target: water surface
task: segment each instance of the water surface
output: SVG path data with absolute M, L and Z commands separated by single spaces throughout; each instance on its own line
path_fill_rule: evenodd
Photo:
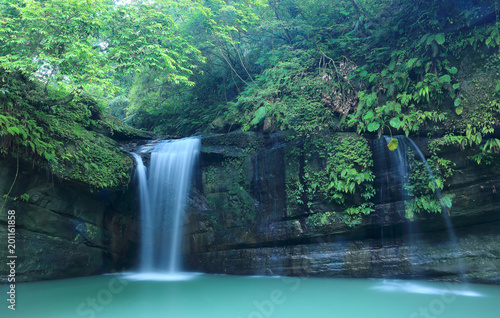
M 498 318 L 500 310 L 500 286 L 467 285 L 413 281 L 366 279 L 333 279 L 282 277 L 249 277 L 214 275 L 189 275 L 163 276 L 142 274 L 138 276 L 109 275 L 63 280 L 18 284 L 16 292 L 17 300 L 15 312 L 8 310 L 6 300 L 0 310 L 0 317 L 66 318 L 79 317 L 133 318 L 144 317 L 162 317 L 185 318 L 207 317 L 226 318 L 302 317 L 329 318 L 359 317 L 366 318 L 465 317 Z M 6 285 L 2 285 L 2 293 L 6 293 Z

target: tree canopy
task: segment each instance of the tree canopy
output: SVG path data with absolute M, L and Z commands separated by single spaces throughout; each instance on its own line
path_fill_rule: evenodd
M 355 129 L 360 132 L 381 132 L 385 129 L 403 130 L 406 134 L 415 133 L 428 123 L 441 124 L 449 111 L 458 115 L 464 111 L 459 80 L 460 52 L 494 50 L 500 41 L 498 22 L 498 6 L 495 1 L 474 1 L 464 0 L 448 3 L 441 1 L 421 1 L 355 0 L 209 1 L 189 1 L 192 11 L 183 11 L 175 21 L 180 37 L 195 47 L 200 57 L 192 60 L 190 79 L 175 86 L 168 73 L 145 64 L 137 69 L 122 96 L 129 99 L 128 118 L 130 123 L 148 129 L 176 134 L 187 135 L 209 129 L 224 131 L 237 128 L 274 130 L 291 129 L 305 133 L 313 133 L 323 129 Z
M 55 0 L 47 1 L 27 0 L 5 1 L 0 1 L 0 25 L 0 67 L 6 72 L 19 72 L 32 79 L 37 79 L 52 85 L 64 84 L 72 91 L 85 89 L 91 86 L 116 91 L 113 81 L 115 76 L 134 73 L 146 68 L 164 73 L 168 81 L 176 83 L 191 83 L 189 78 L 195 66 L 193 62 L 202 59 L 199 50 L 185 38 L 180 36 L 176 19 L 181 19 L 180 12 L 196 9 L 189 3 L 177 1 L 136 1 L 126 4 L 121 4 L 108 0 Z

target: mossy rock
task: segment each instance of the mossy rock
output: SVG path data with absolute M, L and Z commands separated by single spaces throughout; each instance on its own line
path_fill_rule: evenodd
M 264 142 L 261 134 L 254 132 L 248 132 L 236 131 L 228 134 L 208 136 L 202 137 L 202 152 L 220 152 L 228 154 L 253 154 L 264 149 Z

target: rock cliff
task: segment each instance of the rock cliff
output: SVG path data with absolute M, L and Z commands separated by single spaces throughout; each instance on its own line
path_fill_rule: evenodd
M 453 174 L 447 181 L 443 193 L 454 198 L 449 218 L 453 226 L 453 234 L 448 230 L 444 213 L 420 213 L 410 220 L 405 213 L 405 204 L 395 196 L 380 197 L 380 183 L 390 172 L 377 162 L 390 160 L 382 155 L 374 158 L 374 184 L 377 194 L 372 200 L 375 204 L 373 212 L 363 217 L 355 224 L 343 222 L 338 218 L 331 222 L 319 222 L 314 215 L 336 208 L 321 198 L 308 202 L 308 208 L 296 203 L 290 183 L 304 175 L 304 158 L 298 161 L 290 160 L 290 154 L 302 147 L 300 141 L 288 142 L 283 134 L 238 133 L 208 137 L 202 139 L 201 169 L 191 199 L 186 225 L 184 250 L 187 268 L 197 271 L 245 275 L 290 275 L 336 277 L 363 277 L 420 278 L 440 280 L 456 280 L 462 278 L 462 270 L 469 281 L 481 283 L 500 283 L 500 198 L 496 190 L 500 185 L 500 170 L 494 165 L 478 165 L 467 158 L 468 153 L 451 147 L 442 150 L 441 155 L 455 164 Z M 423 138 L 414 140 L 426 155 L 430 139 Z M 367 141 L 374 153 L 378 143 L 376 137 L 368 137 Z M 315 159 L 317 170 L 323 169 L 320 159 Z
M 105 190 L 92 193 L 87 185 L 66 181 L 60 181 L 43 171 L 37 171 L 21 162 L 18 175 L 4 209 L 0 215 L 0 236 L 3 240 L 0 252 L 0 258 L 6 261 L 8 253 L 6 240 L 7 234 L 7 210 L 14 210 L 16 218 L 16 282 L 64 278 L 97 274 L 115 270 L 119 271 L 130 266 L 135 259 L 137 234 L 137 215 L 133 207 L 133 189 L 112 191 Z M 15 177 L 17 169 L 16 160 L 0 159 L 0 193 L 8 193 Z M 0 280 L 6 280 L 7 271 L 1 271 Z

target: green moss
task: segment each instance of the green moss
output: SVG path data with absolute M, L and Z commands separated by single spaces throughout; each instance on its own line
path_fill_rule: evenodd
M 127 155 L 119 150 L 115 141 L 104 135 L 93 130 L 96 127 L 113 127 L 124 134 L 132 132 L 123 124 L 118 124 L 116 120 L 108 116 L 103 115 L 96 101 L 86 96 L 76 96 L 71 102 L 61 105 L 56 105 L 48 108 L 28 101 L 42 89 L 35 83 L 26 80 L 20 81 L 13 77 L 8 78 L 11 90 L 9 94 L 0 97 L 3 112 L 10 115 L 0 117 L 0 135 L 4 135 L 5 141 L 2 146 L 2 152 L 18 156 L 39 166 L 44 167 L 60 178 L 84 183 L 96 189 L 124 186 L 129 182 L 129 172 L 132 166 L 132 159 Z M 22 85 L 28 87 L 23 90 Z
M 461 134 L 466 135 L 468 128 L 475 130 L 473 134 L 479 133 L 484 135 L 492 132 L 493 127 L 497 124 L 500 113 L 500 103 L 498 94 L 495 89 L 497 84 L 498 77 L 497 72 L 490 72 L 488 73 L 479 73 L 475 74 L 476 84 L 465 84 L 463 90 L 464 99 L 463 106 L 463 111 L 460 116 L 456 116 L 452 117 L 448 124 L 448 131 L 457 134 Z
M 229 187 L 227 194 L 228 194 L 227 199 L 224 203 L 222 207 L 224 210 L 229 211 L 236 217 L 235 219 L 244 223 L 248 223 L 253 221 L 255 217 L 253 199 L 249 193 L 241 186 L 235 185 L 234 184 Z
M 244 156 L 254 154 L 264 149 L 264 143 L 262 137 L 253 132 L 247 132 L 237 131 L 223 135 L 219 135 L 215 138 L 207 137 L 203 139 L 202 144 L 203 151 L 210 152 L 216 150 L 230 156 L 234 156 L 238 154 Z
M 228 211 L 230 214 L 229 218 L 233 219 L 238 224 L 247 224 L 253 221 L 255 217 L 253 199 L 249 193 L 249 189 L 250 185 L 247 176 L 245 166 L 250 157 L 228 157 L 222 163 L 222 170 L 227 179 L 224 187 L 226 191 L 224 200 L 221 207 L 223 211 Z
M 74 241 L 80 243 L 88 243 L 92 245 L 99 245 L 102 240 L 103 236 L 103 232 L 101 228 L 98 227 L 88 223 L 81 223 L 76 227 L 76 231 L 79 233 L 75 236 Z
M 287 203 L 286 212 L 287 216 L 292 216 L 300 214 L 303 188 L 300 182 L 300 168 L 301 148 L 295 147 L 287 147 L 285 151 L 285 164 L 286 162 L 285 171 L 285 180 Z
M 122 120 L 109 114 L 105 113 L 101 115 L 101 119 L 92 121 L 91 124 L 92 130 L 93 130 L 109 137 L 121 140 L 128 140 L 138 138 L 151 138 L 151 133 L 131 127 L 125 124 Z
M 89 130 L 92 122 L 104 123 L 103 121 L 91 119 L 92 113 L 91 109 L 96 106 L 93 102 L 89 104 L 88 100 L 76 100 L 67 108 L 60 108 L 56 110 L 54 115 L 44 115 L 42 124 L 45 129 L 50 132 L 51 137 L 61 142 L 61 146 L 57 148 L 54 159 L 49 161 L 50 169 L 57 175 L 64 179 L 77 180 L 96 188 L 116 187 L 127 183 L 129 178 L 129 171 L 132 164 L 131 160 L 127 155 L 120 151 L 114 141 L 103 135 Z
M 211 225 L 218 229 L 236 226 L 248 226 L 255 220 L 255 210 L 253 198 L 250 194 L 250 188 L 249 179 L 247 173 L 247 168 L 250 158 L 249 156 L 233 156 L 224 158 L 218 166 L 210 166 L 203 171 L 203 185 L 205 194 L 210 210 L 206 214 L 206 220 L 210 221 Z
M 318 213 L 314 214 L 309 217 L 308 217 L 306 222 L 309 226 L 318 228 L 327 227 L 333 225 L 336 221 L 336 213 L 327 211 L 328 212 Z

